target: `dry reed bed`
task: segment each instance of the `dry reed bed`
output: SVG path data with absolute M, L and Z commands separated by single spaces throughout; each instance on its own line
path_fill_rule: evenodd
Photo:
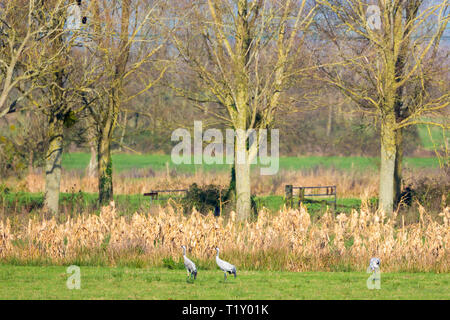
M 141 259 L 147 266 L 160 265 L 163 257 L 171 257 L 177 261 L 180 257 L 180 246 L 184 243 L 189 249 L 189 255 L 202 266 L 213 266 L 214 247 L 219 245 L 225 257 L 242 269 L 258 269 L 299 271 L 314 270 L 365 270 L 371 256 L 381 257 L 383 271 L 422 271 L 449 272 L 450 212 L 449 206 L 440 214 L 443 222 L 435 221 L 420 207 L 420 222 L 399 228 L 394 227 L 395 217 L 388 218 L 381 212 L 371 212 L 365 207 L 348 215 L 341 214 L 336 217 L 329 211 L 316 222 L 312 223 L 306 209 L 295 210 L 285 209 L 273 216 L 262 210 L 254 222 L 237 223 L 233 212 L 228 220 L 210 215 L 204 216 L 195 211 L 187 217 L 174 207 L 161 208 L 157 215 L 134 214 L 130 217 L 119 216 L 113 204 L 103 208 L 100 215 L 82 215 L 62 223 L 53 218 L 49 220 L 29 219 L 28 225 L 13 232 L 9 219 L 0 222 L 0 262 L 14 259 L 22 261 L 43 260 L 53 264 L 65 264 L 81 261 L 79 256 L 101 254 L 111 265 L 115 265 L 118 259 Z

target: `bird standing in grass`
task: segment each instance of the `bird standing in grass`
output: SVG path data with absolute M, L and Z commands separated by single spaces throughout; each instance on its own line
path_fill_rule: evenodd
M 184 266 L 185 265 L 187 271 L 188 277 L 188 279 L 193 277 L 195 281 L 197 274 L 197 270 L 195 265 L 186 255 L 186 248 L 184 245 L 180 247 L 183 249 Z
M 220 259 L 219 256 L 219 248 L 216 247 L 217 254 L 216 257 L 216 262 L 219 267 L 224 273 L 225 281 L 227 280 L 227 272 L 230 274 L 234 274 L 235 279 L 236 277 L 236 267 L 233 265 L 227 262 Z

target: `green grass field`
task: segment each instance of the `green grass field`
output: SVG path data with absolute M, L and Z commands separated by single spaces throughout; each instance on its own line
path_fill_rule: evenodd
M 229 278 L 225 284 L 221 270 L 199 270 L 198 277 L 194 283 L 187 283 L 185 270 L 123 268 L 89 267 L 81 267 L 81 289 L 67 290 L 66 283 L 69 276 L 65 267 L 45 267 L 0 265 L 0 299 L 159 299 L 163 300 L 170 299 L 290 299 L 450 299 L 450 274 L 418 273 L 381 273 L 381 289 L 369 290 L 365 284 L 369 275 L 363 272 L 302 272 L 238 271 L 238 278 Z
M 318 167 L 342 169 L 357 169 L 364 170 L 370 168 L 376 169 L 379 165 L 379 157 L 364 157 L 358 156 L 345 157 L 335 156 L 306 156 L 304 157 L 280 157 L 280 169 L 290 169 L 294 170 L 305 169 L 313 169 Z M 176 165 L 172 163 L 170 155 L 142 154 L 113 154 L 113 169 L 119 171 L 123 171 L 134 169 L 150 168 L 156 171 L 161 170 L 165 170 L 167 161 L 172 169 L 176 168 L 179 172 L 193 172 L 198 169 L 209 170 L 228 170 L 229 165 L 219 165 L 215 164 L 209 165 L 188 165 L 184 164 Z M 446 140 L 450 138 L 450 131 L 443 131 L 440 127 L 430 126 L 430 134 L 426 125 L 418 125 L 419 144 L 426 150 L 434 150 L 435 146 L 440 149 Z M 67 170 L 83 170 L 87 167 L 90 157 L 90 153 L 64 153 L 63 158 L 63 168 Z M 411 167 L 419 168 L 428 167 L 438 167 L 439 163 L 436 158 L 405 158 L 405 165 Z
M 44 197 L 43 193 L 13 192 L 0 193 L 0 208 L 8 209 L 10 213 L 27 211 L 25 212 L 39 212 L 43 205 Z M 66 213 L 74 214 L 86 211 L 98 211 L 98 193 L 93 193 L 78 192 L 76 193 L 60 193 L 60 205 Z M 167 204 L 167 198 L 163 198 L 157 201 L 151 199 L 140 194 L 133 194 L 131 195 L 114 195 L 116 206 L 119 210 L 119 214 L 126 215 L 136 212 L 147 212 L 150 207 L 159 205 L 163 206 Z M 272 212 L 276 212 L 284 206 L 284 196 L 273 195 L 256 197 L 255 199 L 258 210 L 265 208 Z M 338 198 L 336 212 L 351 212 L 351 210 L 360 208 L 361 204 L 361 200 L 356 198 Z M 325 211 L 327 206 L 325 203 L 304 203 L 311 215 L 315 215 Z M 322 200 L 334 200 L 331 198 L 319 198 Z M 376 203 L 377 199 L 371 199 L 372 203 Z M 328 206 L 333 207 L 333 204 L 329 203 Z M 298 206 L 297 205 L 298 198 L 294 205 Z
M 435 148 L 440 149 L 445 144 L 445 140 L 448 142 L 450 138 L 450 130 L 443 130 L 442 128 L 435 126 L 428 126 L 423 124 L 417 125 L 419 138 L 424 149 L 429 150 L 434 150 Z M 432 119 L 427 119 L 432 121 Z
M 120 172 L 121 171 L 150 168 L 155 171 L 159 171 L 166 170 L 166 163 L 169 163 L 170 169 L 175 169 L 179 172 L 195 172 L 195 170 L 229 170 L 230 164 L 204 164 L 200 165 L 186 164 L 181 164 L 177 165 L 172 163 L 170 155 L 138 154 L 113 154 L 113 169 Z M 327 157 L 323 156 L 308 156 L 304 157 L 280 157 L 279 164 L 280 169 L 293 170 L 300 170 L 320 168 L 332 168 L 344 170 L 357 170 L 376 169 L 379 165 L 379 158 L 367 157 L 347 157 L 331 156 Z M 64 153 L 62 165 L 65 170 L 84 170 L 87 166 L 91 155 L 87 153 Z M 439 161 L 435 158 L 405 158 L 405 166 L 416 168 L 435 168 L 439 166 Z

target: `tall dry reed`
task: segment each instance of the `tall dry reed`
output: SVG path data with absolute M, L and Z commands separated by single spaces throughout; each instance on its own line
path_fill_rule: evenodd
M 220 246 L 224 257 L 237 265 L 239 269 L 256 269 L 302 271 L 365 270 L 371 257 L 376 256 L 382 260 L 382 271 L 422 271 L 449 272 L 450 208 L 444 208 L 439 222 L 433 219 L 420 207 L 420 222 L 395 228 L 395 217 L 388 217 L 382 212 L 371 212 L 365 207 L 348 215 L 342 214 L 335 217 L 331 212 L 326 212 L 317 222 L 312 222 L 304 206 L 299 210 L 284 209 L 274 215 L 262 210 L 255 221 L 238 223 L 233 212 L 228 220 L 210 215 L 204 216 L 195 211 L 189 216 L 184 215 L 174 205 L 163 208 L 155 215 L 140 214 L 136 213 L 130 217 L 120 216 L 113 204 L 103 208 L 100 215 L 81 215 L 60 223 L 55 219 L 31 219 L 22 228 L 11 228 L 11 220 L 0 221 L 0 261 L 28 263 L 32 261 L 41 261 L 52 264 L 87 263 L 115 265 L 128 259 L 141 261 L 145 265 L 152 266 L 161 265 L 163 258 L 179 259 L 182 243 L 189 248 L 191 256 L 200 266 L 213 267 L 214 246 Z
M 336 185 L 339 197 L 349 198 L 362 197 L 376 197 L 378 190 L 378 176 L 374 171 L 358 172 L 343 171 L 332 169 L 319 169 L 300 171 L 282 170 L 275 176 L 262 176 L 257 172 L 252 173 L 252 193 L 258 196 L 267 195 L 283 195 L 286 184 L 301 186 Z M 191 174 L 181 173 L 173 174 L 168 177 L 165 172 L 157 172 L 150 175 L 144 170 L 137 172 L 126 172 L 113 174 L 114 192 L 118 194 L 141 194 L 150 190 L 187 188 L 194 183 L 201 185 L 210 184 L 217 184 L 228 187 L 230 180 L 230 172 L 211 172 L 199 171 Z M 71 171 L 63 174 L 61 181 L 61 192 L 76 192 L 80 191 L 93 193 L 98 192 L 98 180 L 94 177 L 88 177 L 81 173 Z M 19 191 L 36 192 L 43 192 L 45 188 L 45 180 L 43 174 L 32 174 L 19 182 L 10 181 L 6 183 Z

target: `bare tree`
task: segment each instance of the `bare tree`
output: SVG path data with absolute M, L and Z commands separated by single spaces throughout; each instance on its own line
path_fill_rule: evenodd
M 63 0 L 52 1 L 52 6 L 43 5 L 44 1 L 40 0 L 30 0 L 28 1 L 19 0 L 15 1 L 0 1 L 0 89 L 0 118 L 11 112 L 15 111 L 18 103 L 34 89 L 33 85 L 25 90 L 15 90 L 22 87 L 26 87 L 26 83 L 33 78 L 46 71 L 49 65 L 48 61 L 40 59 L 33 62 L 32 68 L 29 63 L 29 56 L 39 45 L 42 41 L 46 41 L 55 36 L 55 33 L 61 30 L 60 25 L 53 23 L 65 8 Z M 7 103 L 13 92 L 14 98 L 12 103 Z
M 36 43 L 23 63 L 27 70 L 38 70 L 35 76 L 27 82 L 27 86 L 30 90 L 26 97 L 28 101 L 46 116 L 47 126 L 48 146 L 45 157 L 45 187 L 44 206 L 49 213 L 57 214 L 59 209 L 59 201 L 62 157 L 64 142 L 64 128 L 72 126 L 77 120 L 77 116 L 86 106 L 81 103 L 83 95 L 97 78 L 97 74 L 85 63 L 83 68 L 79 67 L 85 60 L 79 49 L 81 39 L 83 35 L 81 30 L 74 30 L 67 28 L 69 6 L 65 5 L 58 12 L 53 15 L 51 10 L 59 1 L 45 1 L 40 4 L 42 10 L 38 18 L 43 21 L 51 21 L 50 27 L 54 31 L 46 37 L 35 39 Z M 45 70 L 39 67 L 45 63 Z M 81 5 L 73 3 L 68 5 Z
M 172 9 L 176 10 L 173 20 L 178 25 L 172 35 L 172 40 L 180 55 L 180 68 L 188 67 L 201 81 L 203 90 L 195 93 L 176 87 L 177 92 L 190 100 L 193 104 L 227 123 L 236 130 L 235 157 L 236 192 L 236 208 L 239 219 L 243 220 L 250 216 L 251 204 L 250 164 L 258 152 L 257 142 L 248 147 L 248 129 L 268 128 L 272 126 L 275 114 L 282 104 L 291 80 L 302 73 L 298 67 L 298 58 L 302 50 L 307 30 L 313 19 L 315 7 L 308 6 L 308 1 L 286 1 L 282 2 L 265 0 L 253 1 L 242 0 L 234 1 L 221 1 L 209 0 L 192 3 L 181 3 Z M 179 12 L 184 12 L 183 17 L 179 17 Z M 211 103 L 219 107 L 214 108 Z
M 319 0 L 321 11 L 316 25 L 329 41 L 326 45 L 327 49 L 333 48 L 336 52 L 334 65 L 325 65 L 326 58 L 322 54 L 317 54 L 317 63 L 321 72 L 317 73 L 317 77 L 335 87 L 352 100 L 363 111 L 376 117 L 381 125 L 381 158 L 379 199 L 381 208 L 387 212 L 393 211 L 396 160 L 399 140 L 398 132 L 404 127 L 422 122 L 422 116 L 433 113 L 448 106 L 448 92 L 435 92 L 433 95 L 423 83 L 427 77 L 425 65 L 435 44 L 442 35 L 442 30 L 447 25 L 449 18 L 447 13 L 448 1 L 429 3 L 417 0 L 376 1 L 372 4 L 361 0 L 335 1 Z
M 98 161 L 99 199 L 100 204 L 108 203 L 113 197 L 111 146 L 114 131 L 117 125 L 118 116 L 125 104 L 150 89 L 162 77 L 167 67 L 155 60 L 155 55 L 164 45 L 163 37 L 157 29 L 158 23 L 158 3 L 140 0 L 115 0 L 107 3 L 91 2 L 92 20 L 92 33 L 91 54 L 97 62 L 97 72 L 101 75 L 96 83 L 92 85 L 90 93 L 86 95 L 85 102 L 96 101 L 88 107 L 95 124 Z M 138 90 L 132 91 L 126 85 L 134 78 L 139 78 L 141 86 Z M 156 78 L 150 77 L 144 71 L 150 65 L 160 70 Z

